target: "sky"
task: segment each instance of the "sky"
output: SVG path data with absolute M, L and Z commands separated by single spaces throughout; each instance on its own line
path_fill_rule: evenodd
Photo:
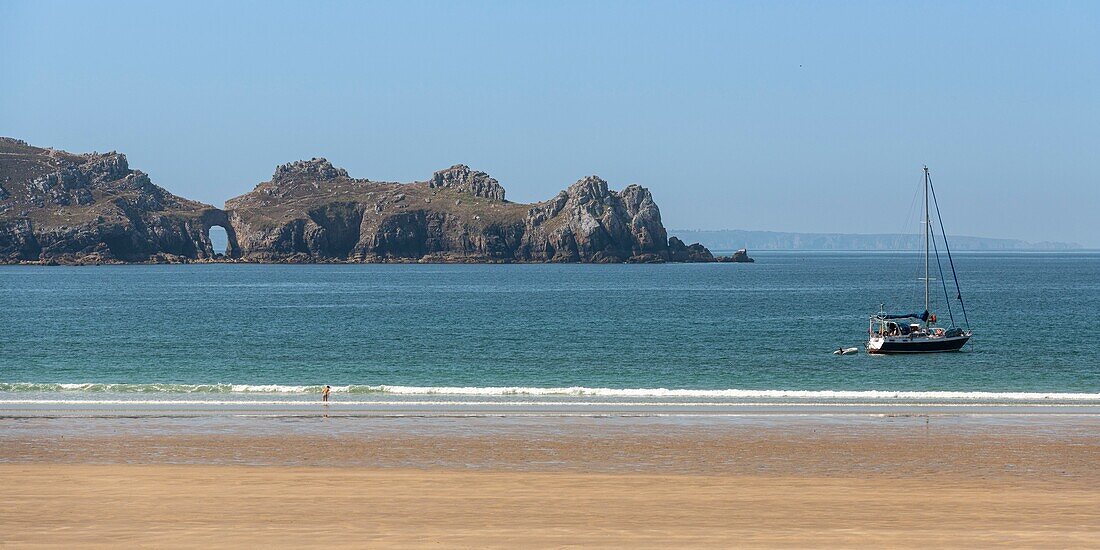
M 416 2 L 69 2 L 2 0 L 0 4 L 0 134 L 75 152 L 119 150 L 158 184 L 177 194 L 218 206 L 270 178 L 278 163 L 323 156 L 355 176 L 380 181 L 422 181 L 439 169 L 461 162 L 497 177 L 515 202 L 543 201 L 585 175 L 598 174 L 616 189 L 635 182 L 652 190 L 668 228 L 873 233 L 917 232 L 904 224 L 925 163 L 931 168 L 949 234 L 1073 242 L 1100 249 L 1100 2 Z

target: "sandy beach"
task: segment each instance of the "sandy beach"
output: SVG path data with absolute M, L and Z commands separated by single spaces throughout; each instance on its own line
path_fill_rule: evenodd
M 201 422 L 165 425 L 155 419 L 43 418 L 6 419 L 0 450 L 0 542 L 14 546 L 191 546 L 558 547 L 567 546 L 644 547 L 969 546 L 1086 547 L 1100 545 L 1100 431 L 1093 417 L 1022 419 L 906 418 L 841 420 L 816 418 L 710 420 L 685 423 L 667 419 L 449 418 L 315 420 L 255 420 L 251 430 Z M 302 425 L 323 426 L 320 435 Z
M 1078 483 L 948 479 L 822 478 L 795 476 L 716 476 L 636 474 L 512 473 L 441 470 L 406 470 L 164 465 L 5 465 L 0 467 L 3 541 L 11 545 L 200 547 L 265 546 L 516 547 L 596 546 L 637 547 L 700 546 L 817 546 L 910 547 L 994 545 L 1069 547 L 1096 546 L 1100 532 L 1100 491 Z

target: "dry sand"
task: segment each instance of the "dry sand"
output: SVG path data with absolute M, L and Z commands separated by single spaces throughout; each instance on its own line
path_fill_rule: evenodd
M 704 546 L 821 546 L 962 547 L 999 544 L 1026 546 L 1086 547 L 1100 544 L 1100 490 L 1073 483 L 978 483 L 955 480 L 919 480 L 789 477 L 483 472 L 474 471 L 146 465 L 0 465 L 1 541 L 11 545 L 91 546 L 283 546 L 496 547 L 600 546 L 635 547 Z
M 667 426 L 597 432 L 562 430 L 549 434 L 424 432 L 416 436 L 355 434 L 326 437 L 295 435 L 104 434 L 62 438 L 33 436 L 37 429 L 11 430 L 0 438 L 0 545 L 193 547 L 240 546 L 505 547 L 609 546 L 614 547 L 752 546 L 935 547 L 1009 546 L 1100 547 L 1100 432 L 1087 423 L 1075 431 L 1023 426 L 938 431 L 908 426 L 761 429 L 730 426 L 669 431 Z

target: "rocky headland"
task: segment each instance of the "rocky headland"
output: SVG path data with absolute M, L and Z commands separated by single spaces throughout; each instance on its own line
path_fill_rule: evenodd
M 152 183 L 148 175 L 130 168 L 125 156 L 116 152 L 73 154 L 54 149 L 33 147 L 20 140 L 0 137 L 0 262 L 84 263 L 171 261 L 215 258 L 208 234 L 212 225 L 229 226 L 225 212 L 211 206 L 179 197 Z
M 0 138 L 0 263 L 98 263 L 231 261 L 284 263 L 357 262 L 464 262 L 468 263 L 561 262 L 617 263 L 747 261 L 743 259 L 717 258 L 705 247 L 668 236 L 657 206 L 647 188 L 631 184 L 617 192 L 598 176 L 586 176 L 547 201 L 531 204 L 508 202 L 504 187 L 489 175 L 460 164 L 436 172 L 425 181 L 398 183 L 355 178 L 322 158 L 279 165 L 270 180 L 257 185 L 253 191 L 227 201 L 224 210 L 179 197 L 152 183 L 147 174 L 129 168 L 125 155 L 114 153 L 75 154 L 32 146 L 12 138 Z M 224 255 L 215 253 L 208 234 L 213 225 L 225 228 L 229 243 Z

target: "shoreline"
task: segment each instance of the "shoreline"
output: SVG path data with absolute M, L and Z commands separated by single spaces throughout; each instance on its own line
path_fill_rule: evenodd
M 419 258 L 377 258 L 366 260 L 318 257 L 307 260 L 292 258 L 277 259 L 232 257 L 198 258 L 182 257 L 128 261 L 113 259 L 97 259 L 53 258 L 42 260 L 20 260 L 0 259 L 0 266 L 51 267 L 153 266 L 176 265 L 257 265 L 266 266 L 289 265 L 544 265 L 652 265 L 742 263 L 755 263 L 755 258 L 748 260 L 734 260 L 732 254 L 740 249 L 713 249 L 714 260 L 612 261 L 560 261 L 505 259 L 452 256 L 427 256 Z M 920 250 L 806 249 L 778 249 L 758 248 L 752 254 L 798 255 L 843 256 L 876 255 L 911 255 L 920 254 Z M 1019 255 L 1023 256 L 1094 255 L 1100 253 L 1100 248 L 1040 249 L 975 249 L 953 250 L 956 255 Z
M 729 401 L 573 399 L 532 399 L 523 397 L 508 399 L 460 398 L 445 396 L 410 399 L 406 396 L 352 401 L 334 400 L 323 403 L 314 398 L 280 399 L 260 395 L 250 399 L 145 399 L 138 396 L 129 398 L 98 399 L 94 398 L 66 399 L 0 399 L 0 419 L 51 418 L 135 418 L 152 417 L 207 418 L 304 418 L 339 417 L 363 419 L 413 417 L 438 418 L 468 418 L 489 417 L 512 418 L 645 418 L 698 419 L 719 422 L 741 418 L 769 419 L 776 423 L 825 418 L 856 423 L 873 418 L 895 417 L 968 419 L 975 422 L 997 423 L 1018 419 L 1055 425 L 1067 417 L 1100 423 L 1100 402 L 990 402 L 900 401 L 896 402 L 836 400 L 733 400 Z
M 395 386 L 352 386 L 364 390 L 348 392 L 347 387 L 335 387 L 332 399 L 324 404 L 308 386 L 282 386 L 280 391 L 272 391 L 275 386 L 251 386 L 197 385 L 194 392 L 182 393 L 172 384 L 167 392 L 158 385 L 101 384 L 103 391 L 90 390 L 83 384 L 64 385 L 82 388 L 58 391 L 51 385 L 0 384 L 0 409 L 0 420 L 39 418 L 143 418 L 168 417 L 200 419 L 309 418 L 542 418 L 549 422 L 556 418 L 668 418 L 682 423 L 709 422 L 719 424 L 748 419 L 776 424 L 826 420 L 856 424 L 875 418 L 901 417 L 953 419 L 949 421 L 993 424 L 1019 422 L 1048 425 L 1055 430 L 1060 422 L 1100 422 L 1100 394 L 1070 393 L 919 392 L 837 391 L 606 389 L 590 388 L 426 388 Z M 37 388 L 43 386 L 56 391 L 9 391 L 16 388 Z
M 755 401 L 794 405 L 817 402 L 853 404 L 876 403 L 1000 404 L 1007 403 L 1043 405 L 1067 403 L 1100 404 L 1100 392 L 1032 389 L 1002 390 L 959 389 L 955 390 L 871 389 L 818 389 L 635 387 L 494 385 L 480 386 L 443 385 L 439 386 L 353 383 L 330 385 L 333 396 L 341 396 L 345 402 L 400 399 L 413 400 L 517 400 L 562 402 L 592 400 L 627 403 L 642 400 L 673 403 L 701 400 L 726 404 L 735 404 Z M 287 402 L 308 401 L 319 396 L 324 384 L 221 383 L 125 382 L 21 382 L 0 382 L 0 403 L 32 400 L 63 401 L 130 400 L 141 396 L 148 400 L 199 401 L 206 399 L 247 401 L 263 399 Z
M 668 259 L 650 260 L 592 261 L 559 261 L 480 258 L 456 256 L 452 257 L 427 256 L 418 258 L 408 258 L 398 257 L 361 260 L 344 258 L 275 259 L 226 257 L 222 258 L 193 258 L 183 257 L 160 260 L 156 259 L 127 261 L 110 259 L 87 259 L 52 258 L 43 260 L 0 260 L 0 266 L 81 267 L 175 265 L 206 265 L 225 264 L 248 265 L 644 265 L 689 264 L 754 263 L 753 259 L 739 260 L 732 256 L 716 256 L 708 260 L 674 260 Z

